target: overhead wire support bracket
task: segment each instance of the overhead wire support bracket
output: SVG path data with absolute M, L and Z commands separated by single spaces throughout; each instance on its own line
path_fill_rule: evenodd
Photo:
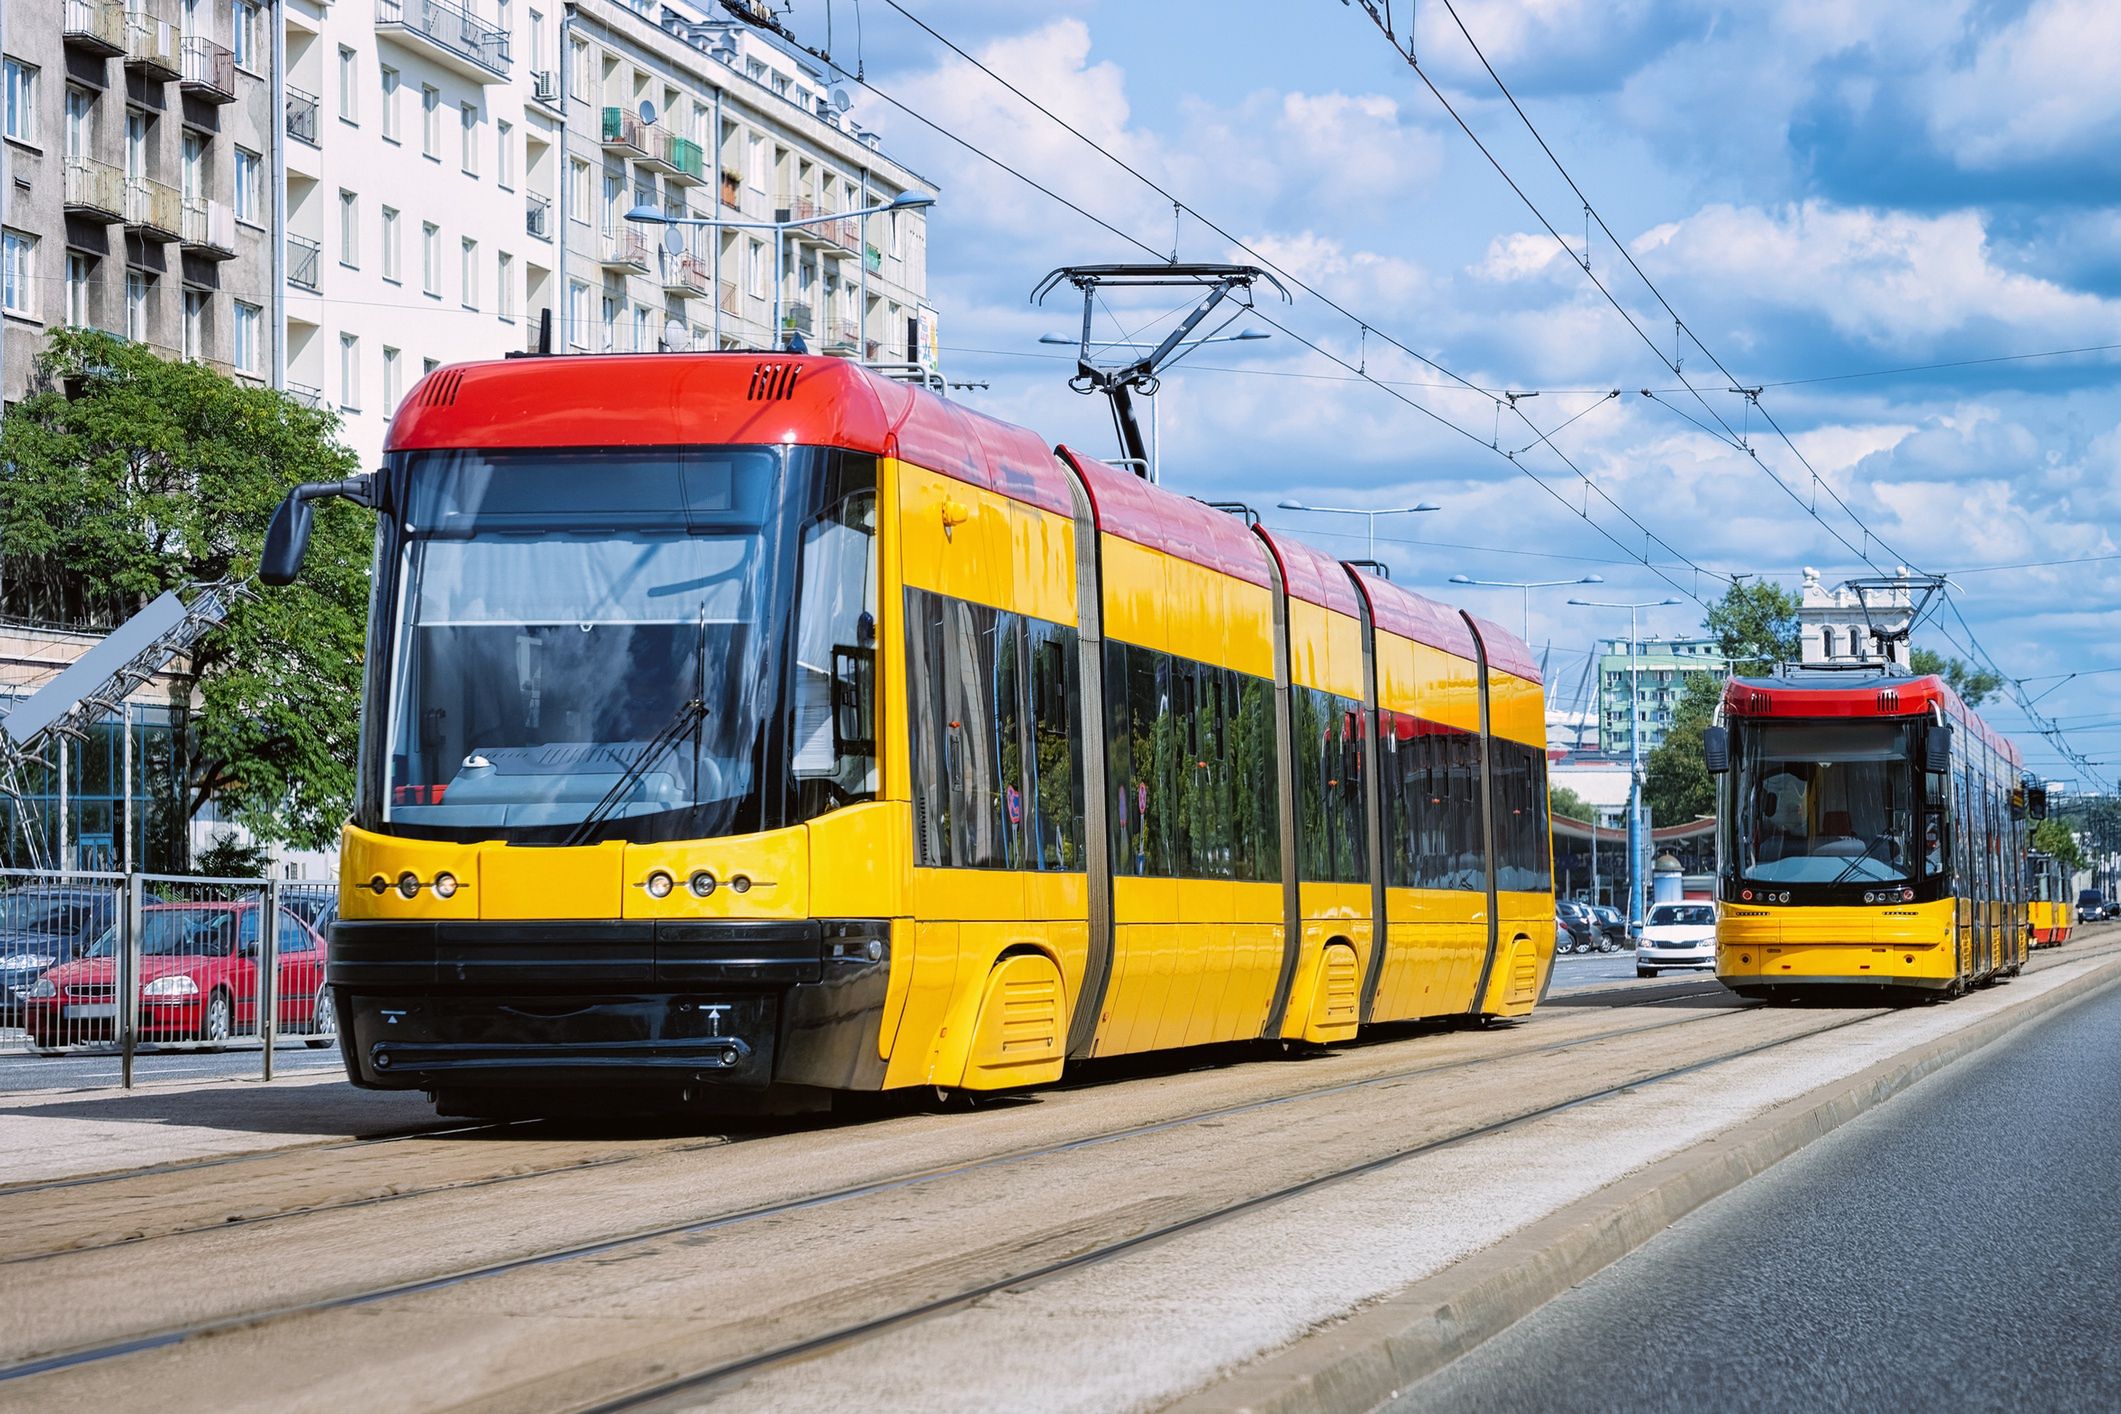
M 1073 285 L 1084 297 L 1077 370 L 1068 385 L 1080 394 L 1103 393 L 1110 401 L 1124 461 L 1139 469 L 1148 467 L 1148 449 L 1132 404 L 1135 394 L 1154 397 L 1161 372 L 1190 351 L 1189 336 L 1227 299 L 1236 298 L 1240 307 L 1230 318 L 1251 307 L 1253 286 L 1262 281 L 1288 302 L 1292 300 L 1285 287 L 1268 271 L 1253 265 L 1168 262 L 1160 264 L 1119 263 L 1059 267 L 1048 274 L 1031 293 L 1032 302 L 1040 303 L 1063 283 Z M 1092 322 L 1102 288 L 1109 286 L 1132 288 L 1186 288 L 1204 291 L 1194 306 L 1156 347 L 1121 364 L 1100 361 L 1092 351 L 1109 347 L 1094 340 Z

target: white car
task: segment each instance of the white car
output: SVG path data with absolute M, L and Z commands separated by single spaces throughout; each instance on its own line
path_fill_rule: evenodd
M 1654 904 L 1644 921 L 1636 952 L 1638 977 L 1654 977 L 1663 968 L 1713 968 L 1715 964 L 1715 906 L 1704 901 Z

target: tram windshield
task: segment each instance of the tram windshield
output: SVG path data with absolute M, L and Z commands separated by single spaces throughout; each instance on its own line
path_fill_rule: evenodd
M 798 447 L 420 453 L 409 458 L 399 490 L 401 533 L 380 819 L 425 833 L 555 843 L 710 836 L 772 828 L 874 790 L 873 745 L 837 704 L 855 700 L 865 717 L 875 638 L 874 475 L 845 477 L 847 456 Z
M 1913 851 L 1916 807 L 1908 728 L 1903 724 L 1877 722 L 1753 724 L 1742 734 L 1735 801 L 1736 846 L 1741 877 L 1756 882 L 1836 885 L 1909 880 L 1918 864 Z

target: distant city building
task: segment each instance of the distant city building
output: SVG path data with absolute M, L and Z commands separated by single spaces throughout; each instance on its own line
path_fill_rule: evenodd
M 1807 665 L 1854 665 L 1884 661 L 1899 664 L 1905 646 L 1903 639 L 1876 637 L 1879 629 L 1898 630 L 1911 614 L 1912 599 L 1909 587 L 1869 592 L 1868 599 L 1846 586 L 1826 589 L 1816 568 L 1804 567 L 1800 601 L 1800 661 Z
M 1724 674 L 1724 662 L 1717 640 L 1705 638 L 1647 639 L 1635 645 L 1640 655 L 1630 662 L 1628 639 L 1618 638 L 1601 641 L 1598 652 L 1599 712 L 1599 740 L 1607 754 L 1620 758 L 1631 750 L 1630 730 L 1640 733 L 1641 751 L 1646 753 L 1662 742 L 1684 690 L 1684 679 L 1690 674 Z M 1630 708 L 1631 681 L 1637 694 Z

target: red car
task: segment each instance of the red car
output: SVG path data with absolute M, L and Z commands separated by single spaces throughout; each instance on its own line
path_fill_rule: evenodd
M 156 903 L 142 909 L 140 1039 L 222 1041 L 259 1032 L 261 1000 L 258 969 L 260 905 L 255 902 Z M 80 959 L 51 969 L 26 990 L 23 1024 L 37 1046 L 48 1047 L 113 1036 L 117 1014 L 116 928 L 111 929 Z M 325 981 L 325 941 L 320 932 L 283 906 L 277 931 L 280 1032 L 311 1034 L 313 1047 L 331 1045 L 337 1031 Z

